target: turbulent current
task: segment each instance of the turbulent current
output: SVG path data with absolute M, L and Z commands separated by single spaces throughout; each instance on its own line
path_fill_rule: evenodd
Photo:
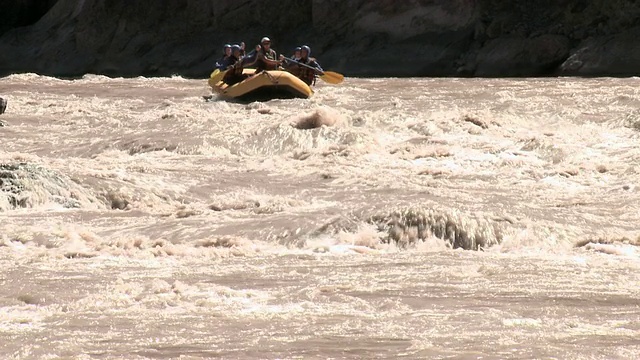
M 529 359 L 534 358 L 637 359 L 640 349 L 640 79 L 347 79 L 340 85 L 317 84 L 313 98 L 236 104 L 212 97 L 205 80 L 189 80 L 178 77 L 121 79 L 90 75 L 71 81 L 23 73 L 0 79 L 0 95 L 9 101 L 0 129 L 0 359 L 174 359 L 226 358 L 303 359 L 390 358 Z

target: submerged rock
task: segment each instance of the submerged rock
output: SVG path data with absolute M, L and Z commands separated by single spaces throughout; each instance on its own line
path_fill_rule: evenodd
M 454 209 L 443 209 L 419 206 L 413 206 L 387 211 L 377 211 L 373 214 L 364 213 L 354 217 L 342 217 L 334 219 L 317 229 L 312 235 L 317 236 L 325 234 L 357 233 L 361 228 L 362 222 L 375 227 L 375 239 L 369 242 L 391 243 L 400 248 L 408 248 L 435 239 L 439 239 L 449 248 L 479 251 L 501 244 L 505 236 L 513 230 L 515 221 L 511 218 L 490 215 L 482 216 L 464 213 Z
M 478 250 L 499 244 L 502 240 L 502 226 L 490 219 L 476 218 L 454 211 L 444 211 L 428 208 L 407 208 L 387 214 L 373 216 L 369 221 L 377 226 L 379 231 L 387 234 L 386 242 L 393 242 L 402 247 L 434 237 L 444 240 L 453 248 L 461 248 L 467 250 Z
M 324 126 L 333 126 L 344 122 L 344 116 L 334 109 L 327 107 L 321 107 L 308 114 L 303 115 L 296 118 L 292 125 L 296 129 L 306 130 L 318 128 Z
M 31 208 L 48 204 L 58 204 L 65 208 L 95 207 L 96 199 L 88 191 L 65 176 L 56 172 L 34 164 L 26 163 L 15 163 L 11 164 L 0 164 L 0 211 L 6 211 L 19 208 Z

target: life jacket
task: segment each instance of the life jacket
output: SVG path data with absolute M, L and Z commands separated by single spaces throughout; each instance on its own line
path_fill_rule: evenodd
M 299 60 L 291 56 L 291 58 L 285 58 L 282 64 L 282 67 L 287 71 L 297 76 L 298 72 L 298 69 L 299 65 L 295 63 Z
M 234 57 L 235 60 L 233 65 L 234 65 L 233 69 L 230 71 L 235 75 L 242 75 L 243 73 L 243 58 L 242 56 L 238 59 L 237 59 Z
M 223 79 L 224 82 L 230 85 L 232 85 L 242 81 L 245 77 L 243 75 L 243 66 L 242 57 L 239 59 L 232 55 L 227 60 L 227 65 L 224 70 L 228 70 Z
M 316 71 L 305 66 L 298 65 L 298 72 L 297 76 L 302 80 L 308 85 L 314 84 L 316 77 Z M 300 63 L 310 66 L 317 69 L 317 64 L 314 58 L 307 58 L 306 60 L 302 59 L 299 60 Z
M 238 59 L 232 55 L 228 57 L 222 62 L 222 63 L 220 67 L 222 71 L 227 70 L 230 66 L 235 65 L 238 61 Z
M 220 59 L 216 63 L 215 67 L 221 70 L 225 70 L 226 69 L 226 65 L 228 61 L 229 57 L 225 55 Z
M 256 67 L 257 71 L 264 70 L 276 70 L 277 66 L 277 65 L 268 64 L 265 62 L 258 56 L 257 61 Z M 276 61 L 277 59 L 277 55 L 275 50 L 271 49 L 268 50 L 270 51 L 265 51 L 263 47 L 260 51 L 260 52 L 266 59 Z

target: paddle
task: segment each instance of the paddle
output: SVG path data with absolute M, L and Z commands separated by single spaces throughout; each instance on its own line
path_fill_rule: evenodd
M 285 58 L 285 61 L 289 61 L 306 67 L 315 70 L 319 74 L 321 79 L 328 83 L 333 84 L 338 84 L 344 81 L 344 75 L 335 72 L 318 70 L 318 69 L 308 65 L 289 58 Z
M 223 79 L 228 70 L 220 71 L 220 69 L 215 69 L 210 76 L 210 78 L 208 82 L 210 86 L 213 86 Z

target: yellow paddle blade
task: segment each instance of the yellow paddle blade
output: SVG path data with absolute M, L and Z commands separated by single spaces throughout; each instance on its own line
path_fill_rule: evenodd
M 344 79 L 344 75 L 334 72 L 328 71 L 324 71 L 324 73 L 319 77 L 323 80 L 328 83 L 333 84 L 337 84 L 342 83 Z
M 214 87 L 213 86 L 223 79 L 227 71 L 228 70 L 222 71 L 221 71 L 218 69 L 217 69 L 213 71 L 208 82 L 210 86 Z

